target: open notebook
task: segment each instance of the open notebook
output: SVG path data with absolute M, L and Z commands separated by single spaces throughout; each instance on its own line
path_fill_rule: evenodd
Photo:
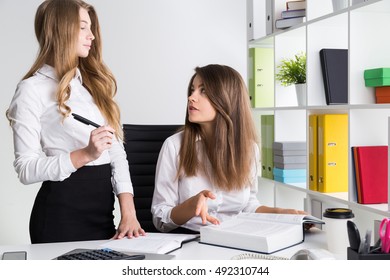
M 199 234 L 184 234 L 162 233 L 156 233 L 148 232 L 145 236 L 141 236 L 134 238 L 129 239 L 127 238 L 112 240 L 109 241 L 100 245 L 100 247 L 104 248 L 108 248 L 119 251 L 125 252 L 144 253 L 167 254 L 177 249 L 181 248 L 182 244 L 199 238 Z

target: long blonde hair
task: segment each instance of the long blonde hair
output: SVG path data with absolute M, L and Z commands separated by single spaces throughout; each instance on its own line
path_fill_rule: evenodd
M 34 63 L 23 79 L 29 78 L 40 68 L 46 63 L 51 64 L 55 69 L 59 82 L 56 94 L 59 110 L 64 118 L 70 115 L 71 109 L 65 104 L 70 96 L 70 81 L 75 77 L 77 66 L 81 73 L 83 81 L 83 85 L 88 89 L 98 107 L 110 126 L 114 128 L 119 139 L 123 139 L 123 133 L 120 121 L 120 112 L 119 107 L 114 100 L 117 90 L 117 85 L 116 80 L 112 73 L 102 60 L 102 45 L 100 28 L 98 18 L 94 7 L 81 0 L 46 0 L 38 7 L 35 18 L 35 33 L 39 43 L 39 53 Z M 87 57 L 83 58 L 78 57 L 76 51 L 76 45 L 80 28 L 80 22 L 79 11 L 82 7 L 87 10 L 91 20 L 91 30 L 95 38 L 91 48 Z
M 191 96 L 191 88 L 193 80 L 197 74 L 202 79 L 206 94 L 210 102 L 216 111 L 216 117 L 214 121 L 214 135 L 206 137 L 202 132 L 200 125 L 189 121 L 188 108 L 187 109 L 183 135 L 180 152 L 179 169 L 179 174 L 184 174 L 187 176 L 195 176 L 201 170 L 205 171 L 213 184 L 224 190 L 242 189 L 249 183 L 251 168 L 255 160 L 254 145 L 257 141 L 256 129 L 254 125 L 250 107 L 249 98 L 244 81 L 239 73 L 229 66 L 211 64 L 203 67 L 195 67 L 195 72 L 190 81 L 188 88 L 188 96 Z M 196 142 L 199 136 L 204 144 L 200 152 L 196 150 Z M 199 162 L 198 152 L 203 153 L 203 158 L 208 159 L 208 163 L 203 162 Z M 208 171 L 204 166 L 209 166 L 211 170 Z

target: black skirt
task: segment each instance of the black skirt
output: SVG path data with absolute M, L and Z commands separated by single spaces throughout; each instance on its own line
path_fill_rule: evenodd
M 42 243 L 108 239 L 114 236 L 115 232 L 114 217 L 113 213 L 115 200 L 111 180 L 111 168 L 109 164 L 97 166 L 85 166 L 79 169 L 68 178 L 60 182 L 44 181 L 38 193 L 34 203 L 30 219 L 30 233 L 31 243 Z

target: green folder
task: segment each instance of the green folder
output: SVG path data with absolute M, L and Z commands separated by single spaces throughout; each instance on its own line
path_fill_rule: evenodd
M 390 68 L 376 68 L 374 69 L 367 69 L 364 71 L 365 87 L 369 87 L 390 86 Z
M 248 85 L 252 108 L 274 107 L 274 52 L 272 48 L 249 48 L 249 56 L 251 64 L 249 76 L 249 80 Z
M 273 179 L 273 172 L 274 162 L 273 150 L 272 146 L 274 139 L 274 115 L 262 115 L 261 118 L 261 155 L 262 177 L 266 178 Z

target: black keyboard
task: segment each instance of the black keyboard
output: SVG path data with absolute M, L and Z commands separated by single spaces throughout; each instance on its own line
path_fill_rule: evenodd
M 130 255 L 107 248 L 108 249 L 77 249 L 61 256 L 57 257 L 57 260 L 140 260 L 145 259 L 145 255 L 138 254 Z

